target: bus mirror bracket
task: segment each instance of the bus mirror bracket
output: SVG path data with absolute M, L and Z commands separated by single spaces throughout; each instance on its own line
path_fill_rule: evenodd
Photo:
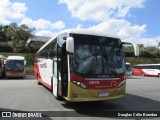
M 26 65 L 26 61 L 24 61 L 24 65 Z
M 128 42 L 122 42 L 122 45 L 129 45 L 134 47 L 134 54 L 135 56 L 139 56 L 139 46 L 137 44 L 133 44 Z
M 73 37 L 67 37 L 66 42 L 66 50 L 68 53 L 73 54 L 74 52 L 74 41 Z

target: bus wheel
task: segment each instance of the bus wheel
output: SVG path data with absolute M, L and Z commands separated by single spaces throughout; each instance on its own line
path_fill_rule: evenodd
M 158 77 L 160 77 L 160 73 L 158 73 Z
M 6 75 L 4 71 L 2 73 L 2 78 L 5 77 L 6 77 Z
M 37 84 L 39 85 L 43 85 L 38 81 L 37 79 Z
M 39 82 L 38 77 L 38 73 L 37 76 L 37 84 L 39 85 L 43 85 Z
M 144 76 L 143 72 L 141 75 L 142 76 Z

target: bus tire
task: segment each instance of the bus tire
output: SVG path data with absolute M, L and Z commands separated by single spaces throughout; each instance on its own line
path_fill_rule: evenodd
M 51 79 L 51 92 L 53 95 L 53 76 Z
M 40 83 L 37 79 L 37 83 L 38 85 L 42 85 L 41 82 Z
M 143 73 L 140 75 L 144 77 L 144 73 Z
M 160 77 L 160 73 L 158 73 L 158 77 Z
M 37 75 L 37 83 L 38 85 L 42 85 L 40 81 L 39 83 L 38 77 L 38 73 Z
M 51 79 L 51 88 L 52 96 L 53 94 L 56 100 L 61 100 L 61 98 L 58 94 L 58 90 L 55 96 L 53 93 L 53 76 Z
M 6 77 L 6 75 L 4 71 L 2 73 L 2 78 Z

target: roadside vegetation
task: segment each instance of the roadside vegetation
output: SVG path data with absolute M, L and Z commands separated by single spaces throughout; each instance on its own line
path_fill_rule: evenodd
M 160 65 L 160 58 L 149 58 L 135 57 L 126 57 L 126 61 L 130 63 L 131 63 L 132 67 L 137 64 L 158 64 L 159 63 Z
M 148 46 L 146 47 L 142 44 L 138 44 L 140 51 L 140 58 L 160 58 L 160 41 L 157 41 L 157 46 Z M 127 46 L 124 47 L 125 52 L 125 56 L 128 57 L 133 57 L 134 56 L 134 52 L 132 51 L 134 51 L 133 47 L 129 46 L 125 47 Z
M 31 28 L 24 24 L 19 25 L 16 23 L 11 23 L 8 25 L 0 25 L 0 52 L 23 52 L 25 53 L 31 50 L 27 50 L 29 49 L 28 48 L 30 49 L 30 46 L 26 47 L 27 40 L 30 38 L 34 37 L 35 36 L 31 33 L 35 30 L 35 28 Z

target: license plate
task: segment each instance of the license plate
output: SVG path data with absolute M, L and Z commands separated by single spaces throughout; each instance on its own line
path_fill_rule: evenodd
M 109 95 L 109 93 L 107 92 L 100 92 L 99 95 L 99 97 L 105 97 Z

